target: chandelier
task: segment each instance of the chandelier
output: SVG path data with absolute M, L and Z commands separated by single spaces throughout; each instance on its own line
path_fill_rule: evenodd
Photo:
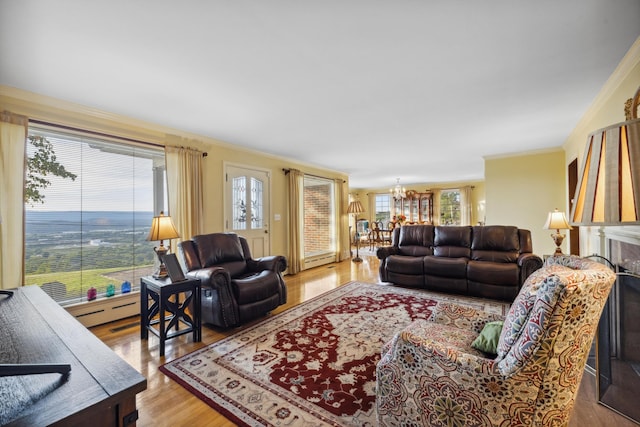
M 394 199 L 394 200 L 398 201 L 406 197 L 406 192 L 405 188 L 401 186 L 399 182 L 401 178 L 397 178 L 397 182 L 394 188 L 390 189 L 390 194 L 391 192 Z

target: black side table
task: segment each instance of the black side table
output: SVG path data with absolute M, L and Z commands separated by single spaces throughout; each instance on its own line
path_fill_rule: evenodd
M 150 276 L 141 277 L 141 339 L 148 339 L 148 332 L 150 331 L 160 338 L 160 356 L 164 356 L 165 350 L 165 340 L 181 335 L 192 332 L 194 342 L 201 342 L 201 312 L 200 291 L 201 287 L 199 279 L 189 279 L 173 283 L 169 278 L 157 279 Z M 187 307 L 193 302 L 193 319 L 186 311 Z M 184 301 L 180 302 L 180 293 L 186 293 Z M 188 327 L 180 329 L 180 322 Z M 175 296 L 174 301 L 169 298 Z M 151 298 L 152 304 L 148 305 Z

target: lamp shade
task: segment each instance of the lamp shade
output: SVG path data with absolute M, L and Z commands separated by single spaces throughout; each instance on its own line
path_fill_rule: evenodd
M 170 216 L 165 216 L 162 211 L 159 216 L 154 216 L 152 222 L 151 228 L 147 237 L 147 241 L 153 241 L 171 239 L 180 237 L 176 229 L 175 228 Z
M 360 201 L 356 200 L 351 202 L 350 203 L 347 210 L 347 213 L 354 213 L 356 214 L 364 212 L 364 209 Z
M 567 220 L 564 212 L 561 212 L 556 209 L 552 212 L 549 212 L 547 220 L 543 228 L 546 229 L 553 229 L 557 230 L 564 229 L 572 229 Z
M 583 162 L 575 195 L 571 218 L 571 223 L 575 225 L 640 225 L 640 213 L 638 204 L 640 200 L 640 119 L 634 119 L 598 130 L 588 136 Z

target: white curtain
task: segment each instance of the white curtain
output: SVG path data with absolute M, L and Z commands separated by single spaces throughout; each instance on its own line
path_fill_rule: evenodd
M 349 202 L 345 199 L 346 189 L 347 185 L 343 179 L 335 179 L 335 200 L 334 202 L 336 215 L 335 219 L 336 223 L 336 261 L 338 262 L 350 257 L 349 218 L 344 206 Z
M 436 189 L 434 190 L 433 191 L 433 224 L 436 225 L 440 225 L 441 219 L 441 205 L 440 200 L 441 194 L 441 190 L 437 189 Z
M 3 111 L 0 115 L 0 253 L 0 288 L 6 289 L 23 286 L 24 270 L 24 197 L 25 156 L 28 122 L 28 118 Z
M 182 147 L 166 146 L 165 151 L 169 206 L 169 212 L 180 236 L 180 240 L 188 240 L 194 236 L 203 233 L 204 226 L 203 215 L 203 153 L 197 150 Z
M 290 169 L 288 173 L 289 207 L 289 239 L 288 274 L 295 274 L 301 271 L 304 267 L 304 259 L 303 228 L 304 224 L 303 217 L 304 202 L 303 197 L 304 175 L 301 171 L 294 169 Z
M 472 217 L 472 186 L 465 186 L 460 189 L 460 193 L 461 197 L 460 199 L 461 219 L 461 225 L 471 225 Z

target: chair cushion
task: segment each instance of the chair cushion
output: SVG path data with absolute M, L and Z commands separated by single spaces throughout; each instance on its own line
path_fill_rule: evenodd
M 390 272 L 396 272 L 401 273 L 407 275 L 418 275 L 422 276 L 424 274 L 423 265 L 423 257 L 417 256 L 410 256 L 392 255 L 387 258 L 387 270 Z
M 503 321 L 493 321 L 487 323 L 479 335 L 472 343 L 472 347 L 477 349 L 485 353 L 493 355 L 497 355 L 497 345 L 504 323 Z
M 478 334 L 471 329 L 463 329 L 455 326 L 436 323 L 428 320 L 418 319 L 413 322 L 400 333 L 407 336 L 420 337 L 424 337 L 425 340 L 436 342 L 439 348 L 450 348 L 458 351 L 475 355 L 481 357 L 486 357 L 482 352 L 471 347 L 471 344 Z
M 487 283 L 495 285 L 512 286 L 515 284 L 519 283 L 519 275 L 520 273 L 518 265 L 515 263 L 491 262 L 487 261 L 479 261 L 469 260 L 467 267 L 467 278 L 471 281 L 482 283 Z
M 195 242 L 202 267 L 205 268 L 220 264 L 235 261 L 240 261 L 244 260 L 244 255 L 239 237 L 234 233 L 214 233 L 212 234 L 195 236 L 192 240 Z
M 238 304 L 243 305 L 263 300 L 279 294 L 279 282 L 277 273 L 269 270 L 263 270 L 263 271 L 240 278 L 231 281 L 233 291 L 235 295 Z
M 424 271 L 426 275 L 450 278 L 455 278 L 466 279 L 467 275 L 467 266 L 468 258 L 454 258 L 431 256 L 426 256 L 424 259 Z
M 528 323 L 537 299 L 541 297 L 541 289 L 546 281 L 554 282 L 554 278 L 559 274 L 570 272 L 572 269 L 559 265 L 551 265 L 537 270 L 528 277 L 505 318 L 504 326 L 501 333 L 497 348 L 497 352 L 498 358 L 503 358 L 509 351 L 513 345 L 519 338 L 523 332 L 524 326 Z

